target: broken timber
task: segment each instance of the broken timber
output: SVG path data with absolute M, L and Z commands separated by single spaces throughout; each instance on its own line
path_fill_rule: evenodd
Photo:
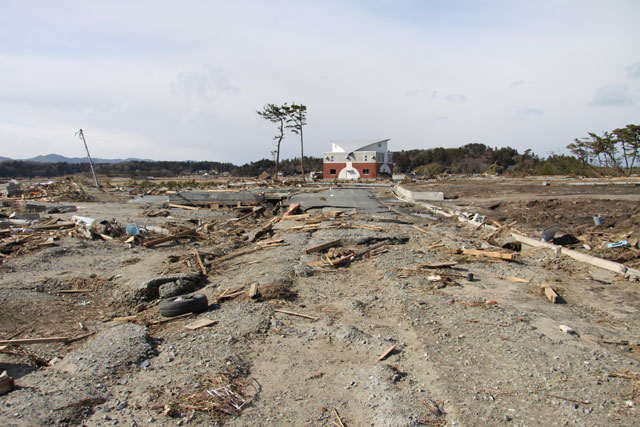
M 169 203 L 168 202 L 167 207 L 172 208 L 184 209 L 189 210 L 197 210 L 200 208 L 196 207 L 178 204 Z
M 194 237 L 198 235 L 195 229 L 192 229 L 187 231 L 182 232 L 171 235 L 146 242 L 143 245 L 146 247 L 152 247 L 157 245 L 163 243 L 175 240 L 186 237 Z
M 345 264 L 355 260 L 372 251 L 383 246 L 387 243 L 383 241 L 375 244 L 352 254 L 344 256 L 336 260 L 331 260 L 327 258 L 328 261 L 331 266 L 337 266 Z
M 541 287 L 543 289 L 546 296 L 549 301 L 554 304 L 557 303 L 558 295 L 551 286 L 551 285 L 546 284 L 542 284 Z
M 256 282 L 252 282 L 249 288 L 248 295 L 250 299 L 253 299 L 257 297 L 259 293 L 258 288 L 258 283 Z
M 517 258 L 516 254 L 507 254 L 499 252 L 493 251 L 485 251 L 474 249 L 463 248 L 459 251 L 463 254 L 466 255 L 482 256 L 512 261 L 516 260 Z
M 631 280 L 640 281 L 640 270 L 628 268 L 622 264 L 615 262 L 599 258 L 560 246 L 523 236 L 513 232 L 512 235 L 517 241 L 535 247 L 544 247 L 548 248 L 582 262 L 615 272 L 622 275 Z
M 378 360 L 381 361 L 388 357 L 395 349 L 396 347 L 397 346 L 393 345 L 390 347 L 378 357 Z
M 338 246 L 342 245 L 342 239 L 338 239 L 328 242 L 327 242 L 305 250 L 305 254 L 308 254 L 321 251 L 322 250 L 336 246 Z
M 0 340 L 0 345 L 14 345 L 29 344 L 52 343 L 62 342 L 65 343 L 71 340 L 70 338 L 66 337 L 49 337 L 47 338 L 30 338 L 20 339 Z
M 273 311 L 280 313 L 286 314 L 288 315 L 306 318 L 315 321 L 320 320 L 318 319 L 320 318 L 307 315 L 294 312 L 287 311 L 278 309 L 276 309 Z
M 203 263 L 199 253 L 197 249 L 194 249 L 194 254 L 201 270 L 202 274 L 205 276 L 207 276 L 207 271 Z

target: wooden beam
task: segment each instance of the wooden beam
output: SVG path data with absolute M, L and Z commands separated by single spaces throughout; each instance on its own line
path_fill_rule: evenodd
M 559 296 L 558 295 L 549 284 L 542 284 L 541 287 L 543 289 L 546 296 L 549 301 L 554 304 L 556 303 Z
M 303 314 L 293 312 L 277 309 L 276 309 L 273 311 L 289 315 L 306 318 L 309 319 L 316 321 L 320 319 L 317 317 L 310 316 Z
M 212 325 L 217 323 L 217 320 L 207 319 L 200 319 L 196 321 L 184 326 L 185 329 L 191 330 L 195 330 L 204 327 Z
M 193 237 L 197 235 L 196 229 L 192 229 L 179 233 L 178 233 L 164 237 L 153 240 L 143 243 L 144 247 L 152 247 L 157 245 L 163 243 L 175 240 L 186 237 Z
M 517 258 L 515 254 L 509 254 L 493 251 L 486 251 L 474 249 L 461 248 L 461 254 L 467 255 L 482 256 L 500 259 L 512 261 Z
M 518 283 L 530 283 L 530 280 L 525 279 L 513 276 L 510 276 L 505 278 L 507 280 Z
M 177 208 L 189 210 L 196 210 L 200 209 L 197 207 L 189 206 L 185 205 L 168 203 L 167 206 L 168 207 L 173 208 Z
M 599 258 L 573 250 L 549 243 L 527 237 L 516 233 L 512 233 L 512 236 L 519 242 L 535 247 L 543 247 L 551 249 L 558 253 L 566 255 L 581 262 L 596 266 L 623 275 L 631 280 L 640 280 L 640 270 L 628 268 L 622 264 L 615 262 Z
M 251 283 L 248 291 L 248 295 L 250 299 L 253 299 L 257 297 L 258 295 L 258 283 L 256 282 L 252 282 L 254 283 Z
M 194 249 L 194 253 L 197 261 L 200 267 L 201 271 L 204 276 L 207 276 L 207 271 L 203 263 L 199 253 L 197 249 Z
M 418 268 L 449 268 L 454 266 L 458 264 L 457 262 L 434 262 L 430 263 L 423 263 L 418 265 Z
M 65 343 L 69 341 L 69 337 L 50 337 L 46 338 L 28 338 L 20 339 L 0 340 L 0 345 L 14 345 L 29 344 L 52 343 L 62 342 Z
M 37 226 L 32 227 L 32 229 L 37 230 L 51 230 L 69 228 L 74 228 L 76 224 L 72 221 L 68 221 L 70 222 L 60 222 L 52 224 Z
M 305 250 L 305 254 L 308 254 L 321 251 L 322 250 L 333 247 L 342 245 L 342 239 L 337 239 L 332 241 L 331 241 L 306 249 Z
M 412 225 L 412 228 L 414 228 L 419 231 L 423 233 L 428 233 L 428 232 L 417 225 L 413 224 L 415 225 Z
M 393 345 L 390 347 L 378 357 L 378 360 L 381 361 L 388 357 L 395 349 L 396 347 L 397 346 Z

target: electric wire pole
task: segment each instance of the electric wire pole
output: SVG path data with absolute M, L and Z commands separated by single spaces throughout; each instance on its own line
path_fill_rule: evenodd
M 101 190 L 94 167 L 92 159 L 90 155 L 86 141 L 82 129 L 80 129 L 77 133 L 83 142 L 86 150 L 94 180 L 96 187 L 100 192 Z

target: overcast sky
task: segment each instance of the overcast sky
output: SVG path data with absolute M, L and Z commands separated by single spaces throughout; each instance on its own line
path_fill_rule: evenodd
M 209 160 L 242 163 L 271 157 L 276 127 L 255 114 L 266 103 L 303 102 L 308 108 L 308 125 L 305 130 L 305 154 L 315 156 L 330 150 L 330 139 L 390 138 L 390 150 L 460 146 L 471 142 L 533 150 L 540 155 L 564 152 L 567 144 L 591 131 L 600 132 L 640 121 L 640 0 L 554 1 L 442 0 L 204 1 L 81 0 L 0 0 L 0 157 L 23 158 L 52 153 L 75 157 L 85 155 L 75 131 L 83 128 L 93 157 L 110 158 L 138 157 L 159 160 Z M 288 133 L 281 149 L 285 159 L 299 155 L 299 137 Z

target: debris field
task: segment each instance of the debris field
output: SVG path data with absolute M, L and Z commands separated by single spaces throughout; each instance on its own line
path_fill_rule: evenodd
M 280 185 L 237 182 L 211 192 L 196 188 L 140 194 L 135 188 L 112 187 L 100 192 L 71 177 L 47 183 L 12 183 L 0 202 L 0 423 L 4 425 L 194 425 L 265 426 L 634 425 L 640 400 L 640 250 L 640 181 L 482 178 L 450 178 L 402 186 L 412 191 L 443 191 L 444 201 L 412 200 L 397 194 L 394 184 L 325 183 Z

